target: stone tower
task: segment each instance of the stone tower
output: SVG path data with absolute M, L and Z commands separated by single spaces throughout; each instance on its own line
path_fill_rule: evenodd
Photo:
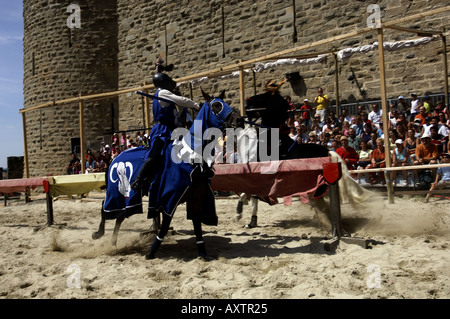
M 85 95 L 117 90 L 118 82 L 117 43 L 117 10 L 116 1 L 104 0 L 65 1 L 61 0 L 24 0 L 24 103 L 26 108 L 52 101 L 76 97 L 80 94 Z M 65 167 L 70 160 L 72 151 L 78 149 L 80 135 L 79 126 L 78 103 L 74 104 L 58 106 L 27 112 L 26 119 L 30 176 L 60 175 L 65 173 Z M 117 128 L 117 98 L 86 103 L 84 117 L 86 148 L 92 147 L 95 152 L 103 137 Z M 80 5 L 79 25 L 68 23 L 68 19 L 75 10 L 67 10 L 70 4 Z M 70 19 L 71 23 L 78 20 Z

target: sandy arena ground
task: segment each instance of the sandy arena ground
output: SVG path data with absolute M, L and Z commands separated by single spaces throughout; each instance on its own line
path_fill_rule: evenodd
M 148 229 L 150 223 L 145 214 L 132 216 L 123 223 L 117 247 L 110 245 L 113 221 L 107 222 L 105 236 L 95 242 L 90 236 L 98 228 L 102 194 L 93 192 L 87 199 L 75 199 L 60 198 L 54 202 L 55 222 L 67 225 L 36 229 L 46 223 L 46 203 L 44 197 L 36 197 L 31 203 L 10 200 L 7 207 L 0 206 L 0 298 L 87 299 L 107 298 L 194 299 L 216 298 L 225 299 L 310 299 L 409 298 L 446 299 L 450 297 L 450 202 L 433 198 L 429 204 L 423 204 L 423 197 L 395 198 L 395 204 L 389 204 L 385 198 L 375 198 L 356 211 L 344 202 L 342 210 L 344 228 L 355 236 L 378 241 L 370 250 L 341 242 L 335 252 L 325 252 L 322 243 L 309 240 L 315 236 L 326 236 L 329 232 L 310 206 L 294 200 L 292 206 L 260 204 L 259 227 L 250 229 L 243 226 L 250 221 L 251 206 L 244 206 L 244 217 L 240 222 L 235 221 L 236 199 L 217 199 L 216 204 L 219 221 L 218 227 L 204 227 L 206 247 L 213 260 L 208 262 L 198 259 L 192 223 L 185 218 L 185 206 L 179 206 L 172 223 L 173 230 L 163 243 L 156 259 L 147 261 L 144 257 L 155 235 L 141 238 L 140 233 Z

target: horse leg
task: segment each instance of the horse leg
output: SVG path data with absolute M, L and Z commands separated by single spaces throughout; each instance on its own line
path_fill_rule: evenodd
M 252 196 L 251 198 L 252 206 L 252 211 L 251 222 L 247 225 L 245 226 L 248 228 L 252 228 L 257 227 L 257 218 L 258 204 L 258 200 L 257 198 Z
M 92 237 L 94 240 L 99 239 L 104 235 L 105 231 L 105 221 L 103 208 L 103 204 L 102 202 L 101 219 L 101 220 L 98 231 L 94 232 L 92 235 Z
M 209 260 L 209 258 L 207 254 L 205 244 L 203 239 L 203 235 L 201 222 L 200 219 L 194 219 L 193 222 L 194 230 L 196 238 L 196 241 L 198 252 L 199 257 L 205 260 Z
M 243 207 L 245 203 L 247 200 L 246 194 L 244 193 L 242 193 L 239 197 L 238 204 L 236 210 L 236 216 L 235 220 L 238 221 L 240 221 L 242 218 Z
M 147 260 L 148 259 L 154 259 L 155 255 L 159 248 L 164 238 L 168 232 L 170 224 L 172 219 L 171 217 L 166 215 L 167 214 L 163 214 L 163 219 L 161 227 L 159 232 L 150 248 L 150 249 L 149 253 L 145 256 Z
M 160 230 L 161 226 L 161 218 L 159 214 L 157 217 L 153 218 L 153 220 L 152 224 L 150 228 L 150 231 L 152 231 L 156 233 Z
M 148 231 L 145 231 L 141 233 L 140 234 L 141 239 L 142 237 L 147 236 L 152 233 L 158 233 L 161 227 L 161 220 L 160 216 L 158 216 L 153 218 L 152 219 L 152 224 L 149 229 Z
M 126 216 L 121 216 L 116 219 L 116 221 L 112 237 L 112 245 L 115 246 L 116 246 L 117 243 L 118 233 L 122 223 L 124 221 L 125 217 Z

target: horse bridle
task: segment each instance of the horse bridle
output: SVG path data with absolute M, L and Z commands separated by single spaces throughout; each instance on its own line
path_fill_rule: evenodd
M 224 119 L 221 113 L 222 113 L 223 109 L 223 102 L 214 97 L 211 100 L 206 102 L 210 108 L 213 113 L 221 120 L 225 127 L 233 127 L 233 128 L 237 127 L 236 120 L 237 122 L 237 118 L 235 115 L 237 111 L 233 107 L 231 113 L 230 111 Z M 215 110 L 220 109 L 221 110 L 216 113 Z

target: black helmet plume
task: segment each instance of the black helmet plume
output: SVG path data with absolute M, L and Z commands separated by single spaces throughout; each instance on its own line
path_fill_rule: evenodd
M 162 58 L 158 57 L 156 64 L 156 73 L 153 77 L 152 81 L 156 88 L 166 89 L 172 92 L 173 92 L 176 87 L 176 82 L 172 80 L 173 79 L 162 71 L 172 71 L 174 66 L 173 65 L 173 64 L 166 66 L 164 66 L 164 62 Z

